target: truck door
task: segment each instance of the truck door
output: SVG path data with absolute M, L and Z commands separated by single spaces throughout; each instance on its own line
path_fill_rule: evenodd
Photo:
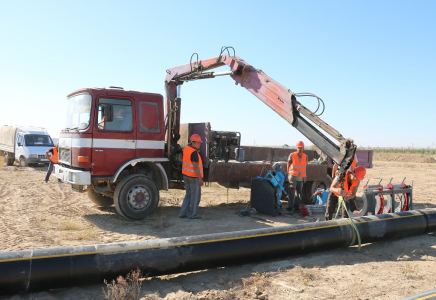
M 164 142 L 165 135 L 163 115 L 164 115 L 163 106 L 163 99 L 161 98 L 154 97 L 150 99 L 141 99 L 137 101 L 137 108 L 136 110 L 138 123 L 137 124 L 137 136 L 136 153 L 137 157 L 153 158 L 154 157 L 163 158 L 164 154 L 165 140 Z
M 97 114 L 95 127 L 92 144 L 92 175 L 113 175 L 120 166 L 135 157 L 136 139 L 136 131 L 133 125 L 135 122 L 135 110 L 132 99 L 128 98 L 108 97 L 100 97 L 97 102 L 97 108 L 94 112 Z M 111 103 L 113 111 L 113 120 L 110 122 L 105 121 L 102 112 L 102 107 Z

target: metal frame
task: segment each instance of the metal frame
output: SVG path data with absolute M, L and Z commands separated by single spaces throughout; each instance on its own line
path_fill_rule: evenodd
M 393 190 L 386 189 L 380 190 L 376 190 L 369 188 L 365 188 L 364 191 L 363 197 L 365 197 L 367 202 L 367 214 L 375 215 L 376 214 L 375 210 L 375 206 L 376 202 L 375 196 L 380 195 L 390 195 L 391 197 L 390 203 L 391 207 L 391 210 L 395 210 L 395 194 L 400 194 L 404 193 L 407 194 L 408 200 L 408 207 L 407 211 L 413 210 L 412 191 L 412 187 L 408 186 L 407 188 L 391 189 Z M 391 213 L 396 213 L 395 211 L 391 211 Z

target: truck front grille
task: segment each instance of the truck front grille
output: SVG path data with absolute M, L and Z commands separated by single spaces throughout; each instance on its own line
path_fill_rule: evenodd
M 71 165 L 71 149 L 67 148 L 60 148 L 59 151 L 59 162 L 64 163 L 70 165 Z

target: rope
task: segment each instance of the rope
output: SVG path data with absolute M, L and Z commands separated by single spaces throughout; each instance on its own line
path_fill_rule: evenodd
M 350 216 L 344 200 L 342 196 L 339 196 L 338 199 L 339 200 L 338 203 L 339 203 L 337 213 L 336 211 L 335 219 L 337 219 L 338 215 L 340 210 L 343 209 L 345 210 L 348 217 L 347 221 L 350 223 L 353 229 L 353 237 L 348 249 L 350 251 L 356 253 L 360 251 L 361 247 L 361 242 L 360 235 L 356 226 L 354 222 Z M 353 245 L 354 245 L 356 238 L 357 235 L 358 245 L 358 247 L 357 251 L 349 248 Z

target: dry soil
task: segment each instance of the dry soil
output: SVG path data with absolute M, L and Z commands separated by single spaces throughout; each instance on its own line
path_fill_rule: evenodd
M 363 245 L 360 253 L 353 253 L 345 249 L 326 251 L 260 263 L 143 279 L 140 299 L 398 299 L 436 288 L 436 238 L 433 233 L 410 238 Z M 250 189 L 228 190 L 217 185 L 202 188 L 202 199 L 199 210 L 203 220 L 179 219 L 177 215 L 185 192 L 177 190 L 162 192 L 160 205 L 156 212 L 143 221 L 133 222 L 118 216 L 113 207 L 105 208 L 96 207 L 86 196 L 72 191 L 68 185 L 57 183 L 53 176 L 50 183 L 44 184 L 45 168 L 22 168 L 15 166 L 4 166 L 0 162 L 0 205 L 2 209 L 0 220 L 0 252 L 17 250 L 141 240 L 222 232 L 266 227 L 313 221 L 311 218 L 291 218 L 263 216 L 275 222 L 270 223 L 248 217 L 242 218 L 234 213 L 245 207 L 250 197 Z M 376 154 L 373 168 L 368 170 L 367 176 L 374 185 L 382 178 L 385 183 L 393 177 L 392 183 L 401 182 L 405 176 L 407 184 L 413 183 L 414 209 L 435 208 L 434 183 L 436 176 L 436 165 L 433 158 L 413 155 L 402 155 Z M 105 285 L 86 286 L 5 297 L 1 299 L 104 299 L 102 289 Z M 361 186 L 358 194 L 362 193 Z

